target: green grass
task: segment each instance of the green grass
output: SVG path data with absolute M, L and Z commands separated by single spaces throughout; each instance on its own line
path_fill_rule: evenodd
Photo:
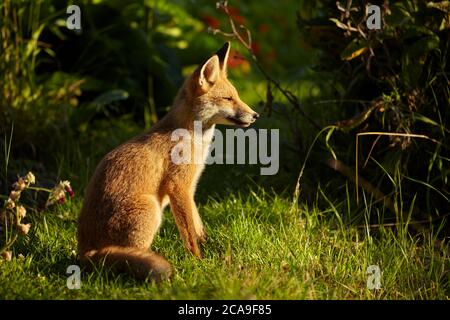
M 116 274 L 100 268 L 90 273 L 82 270 L 81 290 L 69 290 L 66 286 L 67 277 L 66 267 L 76 263 L 76 219 L 81 203 L 81 199 L 61 205 L 48 212 L 29 216 L 34 226 L 27 239 L 17 244 L 14 249 L 15 255 L 22 253 L 26 259 L 14 259 L 10 262 L 0 261 L 0 299 L 250 299 L 449 299 L 449 261 L 448 246 L 437 248 L 432 234 L 411 236 L 402 229 L 361 229 L 354 227 L 340 226 L 338 220 L 330 217 L 331 208 L 322 211 L 305 205 L 292 209 L 292 200 L 287 196 L 271 194 L 257 187 L 245 194 L 237 192 L 203 201 L 199 209 L 204 220 L 209 238 L 204 248 L 204 260 L 198 260 L 185 251 L 169 211 L 165 215 L 165 220 L 153 248 L 171 261 L 176 271 L 172 280 L 159 284 L 139 282 L 124 274 Z M 366 269 L 370 265 L 378 265 L 382 271 L 381 290 L 368 290 Z
M 76 143 L 71 143 L 71 153 L 57 158 L 58 165 L 36 173 L 38 184 L 54 182 L 55 177 L 45 176 L 46 171 L 58 171 L 58 176 L 71 181 L 77 195 L 74 200 L 42 212 L 28 210 L 27 220 L 33 224 L 29 235 L 15 244 L 13 248 L 15 258 L 10 263 L 0 259 L 0 299 L 272 299 L 450 299 L 450 257 L 448 243 L 435 233 L 409 233 L 406 225 L 395 228 L 367 228 L 365 223 L 392 222 L 395 216 L 372 202 L 370 195 L 361 193 L 361 205 L 356 206 L 347 185 L 330 175 L 329 185 L 318 185 L 316 196 L 312 196 L 307 184 L 303 183 L 298 205 L 293 205 L 292 195 L 297 175 L 282 170 L 275 176 L 259 176 L 259 166 L 223 165 L 208 166 L 200 182 L 197 193 L 197 201 L 209 238 L 203 249 L 204 259 L 200 261 L 185 251 L 170 212 L 166 209 L 164 222 L 152 248 L 164 256 L 174 265 L 175 273 L 172 280 L 159 284 L 138 282 L 126 274 L 115 274 L 103 268 L 91 272 L 81 269 L 81 290 L 68 290 L 66 267 L 78 263 L 76 255 L 76 219 L 81 206 L 83 190 L 97 160 L 90 150 L 77 152 Z M 366 272 L 369 265 L 378 265 L 382 272 L 380 291 L 367 289 L 368 276 Z M 20 172 L 26 165 L 16 160 L 10 162 L 8 172 Z M 110 146 L 102 142 L 96 153 L 105 153 Z M 26 256 L 23 260 L 17 259 L 18 254 Z M 128 138 L 119 136 L 118 141 Z M 273 189 L 287 191 L 266 191 Z

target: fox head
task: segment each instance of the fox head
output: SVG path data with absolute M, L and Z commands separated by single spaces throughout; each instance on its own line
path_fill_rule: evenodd
M 194 72 L 190 78 L 190 83 L 191 91 L 195 94 L 191 97 L 196 119 L 210 125 L 217 124 L 236 125 L 242 127 L 248 127 L 260 116 L 247 105 L 241 100 L 236 89 L 227 78 L 227 64 L 230 48 L 230 43 L 228 42 Z

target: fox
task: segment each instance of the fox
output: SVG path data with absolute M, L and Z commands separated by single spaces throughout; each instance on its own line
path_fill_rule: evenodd
M 227 78 L 227 64 L 230 52 L 230 42 L 226 42 L 221 48 L 187 77 L 175 97 L 172 105 L 166 115 L 148 130 L 113 149 L 98 164 L 86 188 L 84 200 L 78 219 L 77 233 L 78 249 L 78 257 L 83 264 L 91 267 L 96 264 L 101 264 L 129 274 L 140 280 L 152 280 L 158 282 L 172 277 L 174 271 L 169 261 L 161 255 L 151 250 L 152 243 L 161 226 L 164 209 L 168 204 L 185 248 L 197 258 L 202 259 L 201 246 L 207 241 L 207 235 L 194 200 L 197 184 L 205 166 L 206 153 L 211 143 L 215 126 L 218 124 L 248 127 L 260 116 L 240 99 L 238 92 Z M 182 128 L 193 134 L 195 121 L 201 121 L 203 133 L 201 144 L 203 148 L 192 148 L 193 152 L 202 152 L 203 162 L 176 164 L 171 160 L 171 151 L 177 143 L 170 137 L 173 131 Z

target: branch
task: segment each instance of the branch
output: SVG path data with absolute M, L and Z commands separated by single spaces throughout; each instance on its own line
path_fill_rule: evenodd
M 227 1 L 220 1 L 216 3 L 218 9 L 222 9 L 227 16 L 231 29 L 231 33 L 226 33 L 219 29 L 214 29 L 210 28 L 211 32 L 214 34 L 218 33 L 228 37 L 237 39 L 249 52 L 254 63 L 265 79 L 274 85 L 285 97 L 289 102 L 311 125 L 319 131 L 322 127 L 304 111 L 299 101 L 297 96 L 287 89 L 283 88 L 279 82 L 270 76 L 267 72 L 262 66 L 254 53 L 252 46 L 252 39 L 250 30 L 246 27 L 242 25 L 238 26 L 242 29 L 246 31 L 247 40 L 246 41 L 238 30 L 230 13 L 227 5 Z

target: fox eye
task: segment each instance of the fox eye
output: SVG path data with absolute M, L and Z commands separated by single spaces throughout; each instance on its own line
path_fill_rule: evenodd
M 234 100 L 233 99 L 232 97 L 223 97 L 223 99 L 230 101 Z

